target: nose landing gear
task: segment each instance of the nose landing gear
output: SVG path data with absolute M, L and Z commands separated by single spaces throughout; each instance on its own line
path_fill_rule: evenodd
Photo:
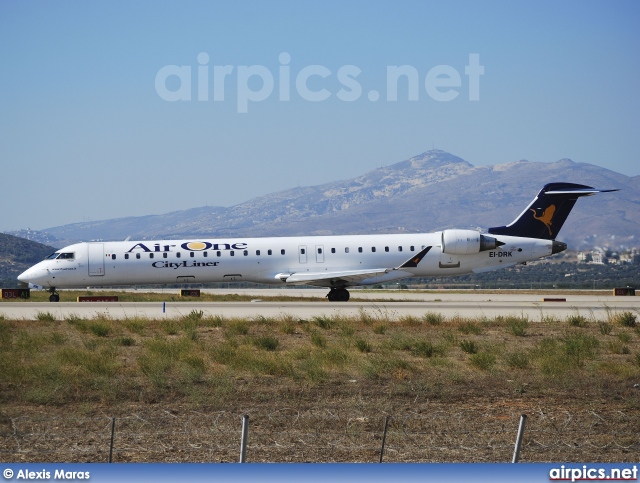
M 49 300 L 51 302 L 59 302 L 60 298 L 58 293 L 56 292 L 55 287 L 52 287 L 47 290 L 51 293 Z

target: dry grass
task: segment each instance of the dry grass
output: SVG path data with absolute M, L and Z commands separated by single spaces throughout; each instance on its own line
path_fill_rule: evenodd
M 606 330 L 593 321 L 574 320 L 533 322 L 511 318 L 481 319 L 446 318 L 430 312 L 421 318 L 406 317 L 396 322 L 362 313 L 353 318 L 321 316 L 302 321 L 288 315 L 250 320 L 206 316 L 197 310 L 183 317 L 166 320 L 135 318 L 114 321 L 102 316 L 87 320 L 74 316 L 59 322 L 44 316 L 34 320 L 1 320 L 0 330 L 0 418 L 17 418 L 47 406 L 50 413 L 81 415 L 136 413 L 178 407 L 187 412 L 246 411 L 267 414 L 285 407 L 303 413 L 319 406 L 335 413 L 355 410 L 377 417 L 383 414 L 428 413 L 434 407 L 454 415 L 469 408 L 485 413 L 498 401 L 550 413 L 570 408 L 617 411 L 633 418 L 620 423 L 620 430 L 638 425 L 640 366 L 640 333 L 630 315 L 612 315 Z M 607 461 L 636 459 L 639 442 L 635 438 L 630 455 L 615 445 L 607 446 Z M 452 448 L 438 456 L 444 461 L 469 461 Z M 483 421 L 468 420 L 470 431 L 484 431 Z M 559 460 L 574 461 L 569 445 Z M 402 460 L 420 461 L 427 459 L 416 452 Z M 612 418 L 606 432 L 617 430 Z M 347 460 L 371 460 L 360 455 Z M 289 460 L 280 454 L 273 461 Z M 318 427 L 304 430 L 317 432 Z

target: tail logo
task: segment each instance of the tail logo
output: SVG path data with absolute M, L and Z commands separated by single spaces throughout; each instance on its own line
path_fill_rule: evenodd
M 549 236 L 553 236 L 551 228 L 552 222 L 553 217 L 555 213 L 556 207 L 552 204 L 545 209 L 541 216 L 538 216 L 535 209 L 530 209 L 533 213 L 533 217 L 537 220 L 541 221 L 548 228 Z

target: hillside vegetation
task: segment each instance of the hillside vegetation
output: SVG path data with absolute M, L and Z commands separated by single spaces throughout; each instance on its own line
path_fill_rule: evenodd
M 42 260 L 48 255 L 54 252 L 55 248 L 14 236 L 0 233 L 0 285 L 5 288 L 15 287 L 18 283 L 16 279 L 18 275 L 31 266 Z

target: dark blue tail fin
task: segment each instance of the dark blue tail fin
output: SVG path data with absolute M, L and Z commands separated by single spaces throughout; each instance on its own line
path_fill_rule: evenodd
M 579 197 L 593 195 L 601 192 L 618 191 L 614 190 L 599 190 L 588 186 L 569 183 L 551 183 L 544 186 L 537 196 L 518 218 L 506 226 L 489 228 L 488 234 L 513 236 L 554 240 L 558 234 L 575 203 Z

